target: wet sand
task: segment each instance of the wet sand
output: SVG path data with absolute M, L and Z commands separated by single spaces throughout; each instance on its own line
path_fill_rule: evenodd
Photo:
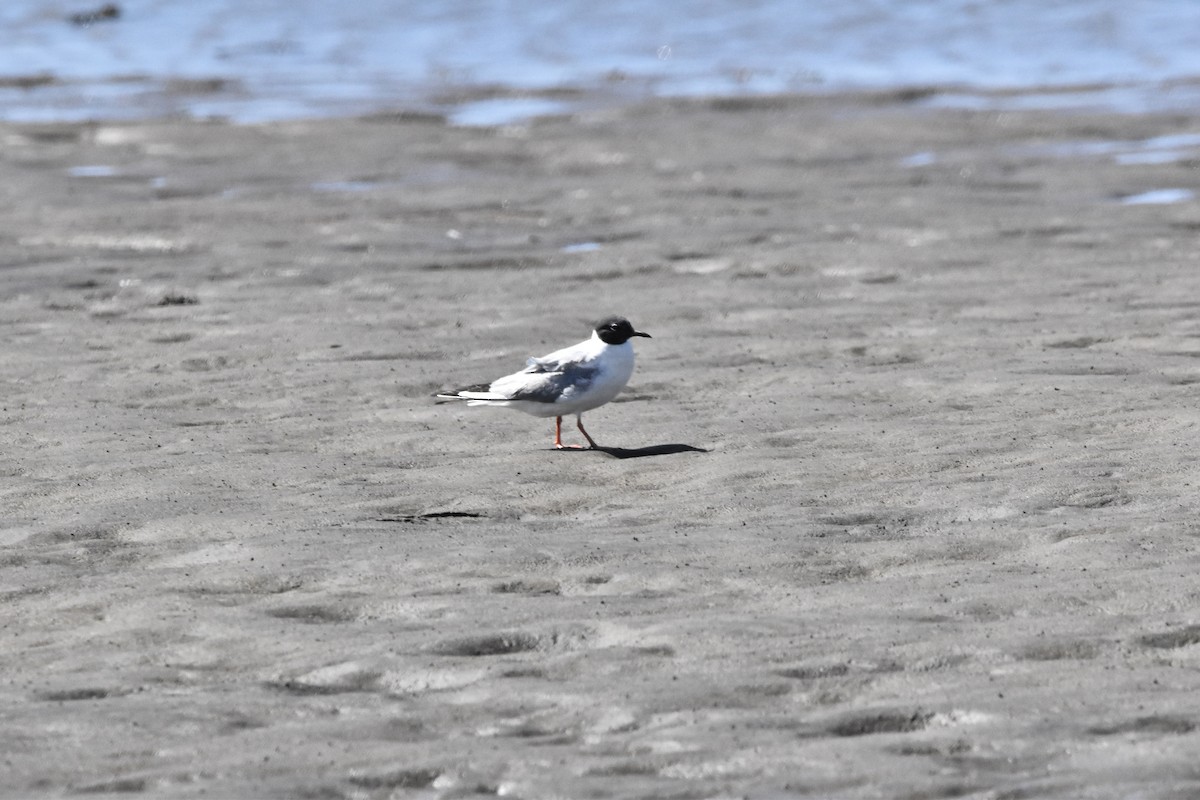
M 197 122 L 0 127 L 0 295 L 3 480 L 0 795 L 284 798 L 1189 797 L 1200 791 L 1200 627 L 1197 385 L 1200 381 L 1200 206 L 1195 203 L 1124 205 L 1119 198 L 1159 189 L 1200 189 L 1196 158 L 1121 164 L 1105 144 L 1200 132 L 1197 117 L 931 111 L 881 97 L 670 102 L 496 129 L 464 129 L 405 115 L 246 127 Z M 550 420 L 433 402 L 436 390 L 495 376 L 587 335 L 592 320 L 619 312 L 655 338 L 635 341 L 640 365 L 623 397 L 584 418 L 605 451 L 553 452 Z

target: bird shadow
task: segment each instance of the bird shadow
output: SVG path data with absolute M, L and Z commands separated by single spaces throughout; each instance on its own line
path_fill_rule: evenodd
M 565 448 L 556 452 L 574 452 L 578 453 L 601 452 L 615 458 L 622 459 L 640 458 L 675 454 L 689 452 L 699 452 L 706 453 L 711 451 L 707 449 L 679 443 L 670 443 L 637 448 L 627 448 L 604 446 L 599 446 L 592 448 Z

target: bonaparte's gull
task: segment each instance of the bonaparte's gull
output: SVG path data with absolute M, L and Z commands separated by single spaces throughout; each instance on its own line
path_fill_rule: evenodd
M 621 317 L 609 317 L 598 323 L 589 339 L 540 357 L 529 358 L 525 369 L 490 382 L 436 395 L 443 400 L 465 400 L 469 406 L 484 405 L 510 408 L 540 417 L 556 417 L 554 448 L 562 449 L 561 432 L 562 417 L 571 414 L 576 416 L 578 428 L 593 449 L 598 446 L 582 426 L 582 413 L 598 407 L 612 400 L 628 382 L 634 369 L 634 351 L 629 340 L 633 337 L 651 338 L 649 334 L 635 330 L 629 321 Z

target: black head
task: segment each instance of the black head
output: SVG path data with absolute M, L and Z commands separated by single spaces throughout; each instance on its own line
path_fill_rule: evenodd
M 624 343 L 634 336 L 651 338 L 649 334 L 635 330 L 627 319 L 620 317 L 608 317 L 597 324 L 595 331 L 599 338 L 606 343 L 612 345 L 619 345 Z

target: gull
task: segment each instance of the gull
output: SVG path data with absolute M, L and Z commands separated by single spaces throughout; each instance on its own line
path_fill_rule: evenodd
M 582 426 L 582 413 L 608 403 L 626 386 L 634 369 L 634 353 L 630 339 L 634 337 L 651 338 L 649 334 L 635 330 L 627 319 L 615 316 L 606 318 L 597 324 L 590 338 L 540 357 L 529 357 L 525 369 L 490 382 L 436 395 L 443 400 L 465 400 L 468 406 L 494 406 L 514 409 L 538 417 L 555 417 L 554 448 L 571 449 L 561 442 L 562 417 L 574 413 L 578 428 L 593 449 L 599 447 Z

